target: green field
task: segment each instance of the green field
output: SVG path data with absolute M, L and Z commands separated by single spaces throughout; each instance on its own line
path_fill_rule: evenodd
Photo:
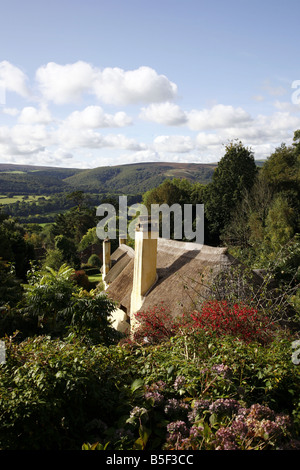
M 49 199 L 50 197 L 51 196 L 41 195 L 18 195 L 11 197 L 6 196 L 8 195 L 0 195 L 0 204 L 9 204 L 14 203 L 18 201 L 29 202 L 34 202 L 32 201 L 38 202 L 38 201 L 40 197 L 44 197 L 45 199 Z

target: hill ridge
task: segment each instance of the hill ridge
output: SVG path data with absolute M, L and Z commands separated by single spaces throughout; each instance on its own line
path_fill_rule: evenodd
M 0 193 L 14 192 L 16 194 L 50 194 L 54 192 L 60 192 L 78 190 L 89 192 L 118 194 L 116 193 L 140 194 L 161 184 L 167 178 L 185 178 L 192 182 L 197 182 L 206 184 L 210 181 L 217 164 L 205 163 L 155 162 L 143 162 L 141 163 L 126 163 L 121 165 L 101 166 L 90 169 L 84 169 L 15 164 L 0 163 Z

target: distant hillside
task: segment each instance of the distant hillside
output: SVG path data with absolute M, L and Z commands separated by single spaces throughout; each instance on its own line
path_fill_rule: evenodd
M 215 165 L 196 164 L 164 163 L 143 163 L 139 164 L 135 164 L 107 167 L 102 167 L 91 170 L 86 170 L 69 177 L 63 181 L 73 187 L 91 192 L 97 191 L 104 192 L 117 192 L 134 194 L 138 193 L 142 193 L 159 185 L 167 178 L 185 178 L 193 182 L 208 183 L 211 179 Z
M 75 190 L 81 190 L 92 193 L 131 194 L 140 194 L 157 186 L 168 178 L 185 178 L 193 182 L 207 183 L 211 180 L 213 172 L 217 165 L 213 164 L 179 163 L 146 163 L 123 165 L 82 170 L 53 167 L 47 167 L 23 165 L 0 164 L 0 194 L 12 193 L 16 194 L 51 194 L 57 192 L 69 192 Z
M 16 195 L 33 194 L 45 194 L 47 195 L 59 192 L 64 192 L 69 186 L 64 182 L 64 179 L 82 170 L 77 169 L 73 169 L 50 167 L 4 164 L 0 164 L 0 194 L 5 194 L 12 193 Z

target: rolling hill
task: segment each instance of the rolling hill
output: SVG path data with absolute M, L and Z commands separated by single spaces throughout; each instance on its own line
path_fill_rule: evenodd
M 185 178 L 192 182 L 199 182 L 205 184 L 211 180 L 216 164 L 174 163 L 145 163 L 100 167 L 93 169 L 72 169 L 64 168 L 6 164 L 0 164 L 0 194 L 12 193 L 17 194 L 51 194 L 57 192 L 70 192 L 74 190 L 80 190 L 92 193 L 131 194 L 140 194 L 161 184 L 167 178 Z

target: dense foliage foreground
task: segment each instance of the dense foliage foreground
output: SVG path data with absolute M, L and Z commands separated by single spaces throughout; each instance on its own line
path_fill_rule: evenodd
M 72 334 L 64 340 L 41 336 L 29 338 L 19 343 L 13 338 L 6 338 L 6 363 L 0 366 L 0 449 L 5 450 L 60 450 L 85 449 L 132 450 L 188 449 L 201 450 L 300 449 L 300 369 L 292 359 L 292 337 L 280 330 L 268 342 L 244 341 L 232 335 L 220 335 L 198 329 L 191 333 L 183 332 L 152 345 L 140 345 L 135 342 L 108 346 L 101 345 L 89 346 Z

